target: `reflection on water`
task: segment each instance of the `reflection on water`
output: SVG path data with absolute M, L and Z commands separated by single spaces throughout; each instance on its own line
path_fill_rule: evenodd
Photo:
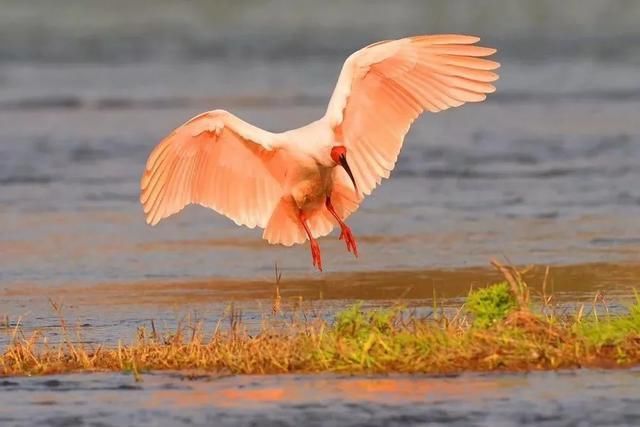
M 505 385 L 500 382 L 471 376 L 464 382 L 435 377 L 429 378 L 395 376 L 387 377 L 336 377 L 332 375 L 320 375 L 314 378 L 286 375 L 279 378 L 261 378 L 251 377 L 229 380 L 221 379 L 213 388 L 210 383 L 202 381 L 194 381 L 188 391 L 183 389 L 171 390 L 158 390 L 150 393 L 148 407 L 160 408 L 172 405 L 184 408 L 195 408 L 212 405 L 222 408 L 238 409 L 276 404 L 287 405 L 298 405 L 331 400 L 346 400 L 372 404 L 397 405 L 405 405 L 419 402 L 436 397 L 440 399 L 463 399 L 474 395 L 476 399 L 480 399 L 484 393 L 491 393 Z
M 308 278 L 284 278 L 278 286 L 280 294 L 286 299 L 302 299 L 306 301 L 336 300 L 349 301 L 366 300 L 429 301 L 435 297 L 447 301 L 463 297 L 472 289 L 503 280 L 501 274 L 490 268 L 467 268 L 465 269 L 401 271 L 376 271 L 364 273 L 337 273 Z M 45 286 L 29 286 L 19 285 L 6 287 L 0 294 L 4 299 L 19 298 L 40 298 L 44 295 L 62 299 L 69 304 L 95 305 L 105 307 L 122 305 L 183 306 L 198 304 L 268 300 L 274 297 L 275 280 L 244 280 L 211 279 L 202 281 L 161 281 L 155 280 L 127 283 L 107 283 L 89 286 L 81 284 L 51 288 Z M 583 264 L 551 267 L 547 279 L 546 292 L 551 293 L 560 301 L 579 301 L 590 298 L 598 291 L 614 296 L 631 295 L 633 289 L 640 285 L 640 266 L 635 264 Z M 535 266 L 527 268 L 523 276 L 531 287 L 533 293 L 541 294 L 546 271 L 545 267 Z
M 345 425 L 353 426 L 426 425 L 546 425 L 637 425 L 640 421 L 640 373 L 636 370 L 606 372 L 585 370 L 576 372 L 563 372 L 445 376 L 391 376 L 355 377 L 328 375 L 308 376 L 217 377 L 166 373 L 143 375 L 142 383 L 135 383 L 132 377 L 115 374 L 90 374 L 43 378 L 16 378 L 0 382 L 0 399 L 7 403 L 0 408 L 0 418 L 6 426 L 28 423 L 49 426 L 74 424 L 160 426 L 198 425 L 241 426 L 245 425 L 312 426 Z

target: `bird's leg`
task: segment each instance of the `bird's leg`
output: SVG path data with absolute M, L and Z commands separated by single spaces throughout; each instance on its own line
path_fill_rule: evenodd
M 340 240 L 344 239 L 347 246 L 347 250 L 353 253 L 357 258 L 358 252 L 356 241 L 354 236 L 351 230 L 342 220 L 338 215 L 335 210 L 331 202 L 330 197 L 327 197 L 325 203 L 326 206 L 329 211 L 334 217 L 340 226 L 341 228 L 341 233 L 339 237 Z
M 319 245 L 316 239 L 312 237 L 312 235 L 306 223 L 306 218 L 303 212 L 299 210 L 299 219 L 309 239 L 310 243 L 312 258 L 313 265 L 318 268 L 319 271 L 322 271 L 322 263 L 320 249 Z

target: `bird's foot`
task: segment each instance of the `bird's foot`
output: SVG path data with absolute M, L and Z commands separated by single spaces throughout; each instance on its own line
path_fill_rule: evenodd
M 317 240 L 313 239 L 310 242 L 312 258 L 313 266 L 318 268 L 319 271 L 322 272 L 322 262 L 319 244 L 318 244 Z
M 353 253 L 358 258 L 358 253 L 357 244 L 354 236 L 351 230 L 348 226 L 345 225 L 341 227 L 341 233 L 339 237 L 340 240 L 344 240 L 347 246 L 347 250 Z

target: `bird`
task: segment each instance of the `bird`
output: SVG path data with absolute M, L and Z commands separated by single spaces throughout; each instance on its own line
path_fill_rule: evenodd
M 485 58 L 494 54 L 496 49 L 478 46 L 479 37 L 454 33 L 412 36 L 370 44 L 350 55 L 344 63 L 324 116 L 300 128 L 278 133 L 263 130 L 222 109 L 208 111 L 191 118 L 158 143 L 148 156 L 140 185 L 140 200 L 147 223 L 151 225 L 179 212 L 187 205 L 196 204 L 212 209 L 242 226 L 263 228 L 262 236 L 268 243 L 289 246 L 309 241 L 313 266 L 322 272 L 323 266 L 318 239 L 329 234 L 336 226 L 340 227 L 339 239 L 345 241 L 347 251 L 358 257 L 358 245 L 352 229 L 344 222 L 385 178 L 389 178 L 411 125 L 424 112 L 436 113 L 471 102 L 479 102 L 495 91 L 499 62 Z

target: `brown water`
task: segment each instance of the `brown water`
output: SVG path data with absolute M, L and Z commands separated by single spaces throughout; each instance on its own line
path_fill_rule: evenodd
M 336 311 L 361 299 L 368 308 L 403 302 L 428 314 L 433 306 L 458 307 L 469 289 L 499 279 L 487 266 L 490 259 L 507 256 L 514 263 L 539 265 L 526 277 L 539 293 L 545 265 L 551 265 L 550 285 L 561 309 L 571 310 L 581 303 L 590 311 L 595 292 L 603 293 L 608 310 L 622 312 L 640 283 L 640 96 L 638 3 L 625 1 L 569 0 L 561 7 L 551 0 L 492 0 L 478 8 L 475 1 L 416 0 L 288 3 L 283 0 L 231 2 L 160 0 L 79 0 L 19 2 L 0 0 L 0 315 L 11 327 L 0 329 L 0 349 L 7 345 L 12 328 L 19 322 L 26 332 L 43 328 L 54 342 L 59 339 L 58 319 L 48 299 L 63 304 L 64 318 L 80 331 L 79 341 L 110 344 L 134 338 L 136 329 L 151 323 L 170 331 L 186 315 L 212 328 L 233 303 L 249 327 L 258 327 L 274 296 L 273 269 L 276 262 L 285 275 L 280 288 L 285 310 L 303 301 L 330 319 Z M 343 59 L 353 50 L 372 41 L 411 33 L 456 31 L 481 34 L 488 45 L 497 46 L 502 67 L 498 90 L 487 102 L 421 118 L 412 128 L 394 173 L 349 221 L 359 241 L 360 257 L 354 260 L 334 234 L 321 240 L 326 274 L 314 272 L 307 247 L 281 248 L 264 244 L 258 230 L 247 230 L 203 208 L 192 207 L 154 228 L 146 227 L 138 200 L 138 182 L 147 154 L 162 136 L 191 116 L 205 109 L 224 108 L 274 132 L 301 125 L 322 115 Z M 457 377 L 302 377 L 200 378 L 192 382 L 177 374 L 146 374 L 141 385 L 119 374 L 72 375 L 48 378 L 10 378 L 0 381 L 0 424 L 5 425 L 330 425 L 514 425 L 636 425 L 638 421 L 638 371 L 469 375 Z

